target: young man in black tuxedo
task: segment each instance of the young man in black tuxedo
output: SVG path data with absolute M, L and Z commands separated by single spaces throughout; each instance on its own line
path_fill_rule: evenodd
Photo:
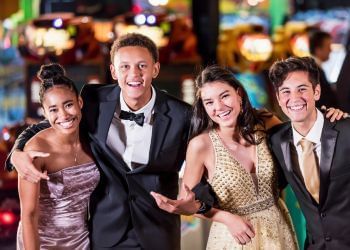
M 275 127 L 271 134 L 270 141 L 272 149 L 288 182 L 291 186 L 296 195 L 307 222 L 307 241 L 305 245 L 307 249 L 350 249 L 350 228 L 349 224 L 350 218 L 350 142 L 350 119 L 344 119 L 330 123 L 316 107 L 316 101 L 320 99 L 321 92 L 318 67 L 315 61 L 311 57 L 297 58 L 292 57 L 274 63 L 269 72 L 270 79 L 274 85 L 279 104 L 285 114 L 289 117 L 290 121 Z
M 159 90 L 152 86 L 152 80 L 157 77 L 160 67 L 156 45 L 148 38 L 139 34 L 128 34 L 115 41 L 111 49 L 111 62 L 110 69 L 113 79 L 117 80 L 119 84 L 97 85 L 85 85 L 82 90 L 81 95 L 84 101 L 82 127 L 89 139 L 92 152 L 101 172 L 101 181 L 91 198 L 90 211 L 91 216 L 90 221 L 91 244 L 93 249 L 147 249 L 151 250 L 180 249 L 180 216 L 164 212 L 158 208 L 150 193 L 152 191 L 158 192 L 175 199 L 178 192 L 178 173 L 184 160 L 189 130 L 191 113 L 189 105 Z M 17 150 L 12 154 L 11 160 L 21 177 L 35 182 L 47 176 L 32 169 L 31 162 L 33 157 L 44 156 L 41 152 L 32 152 L 28 153 Z M 48 123 L 43 122 L 29 129 L 21 135 L 15 147 L 21 149 L 27 140 L 38 131 L 48 127 Z M 200 203 L 195 201 L 193 208 L 199 209 Z

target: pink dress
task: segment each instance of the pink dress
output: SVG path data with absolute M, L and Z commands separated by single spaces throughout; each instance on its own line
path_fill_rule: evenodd
M 88 205 L 90 196 L 93 191 L 99 182 L 100 175 L 95 163 L 91 162 L 85 164 L 69 167 L 54 173 L 49 174 L 50 181 L 42 180 L 40 184 L 39 213 L 38 228 L 40 245 L 40 249 L 90 249 L 89 235 L 87 223 L 88 217 Z M 22 227 L 20 222 L 18 229 L 17 238 L 17 249 L 24 249 L 22 233 Z

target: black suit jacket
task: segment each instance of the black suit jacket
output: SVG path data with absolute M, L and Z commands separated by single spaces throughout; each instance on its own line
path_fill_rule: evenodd
M 294 166 L 291 153 L 294 147 L 293 142 L 291 123 L 287 122 L 273 129 L 270 135 L 270 145 L 283 171 L 287 181 L 291 186 L 296 195 L 307 222 L 308 249 L 350 249 L 350 154 L 350 120 L 348 119 L 332 123 L 325 119 L 321 137 L 320 183 L 320 200 L 318 205 L 307 191 L 303 181 L 299 176 L 297 171 L 298 165 Z
M 152 137 L 149 158 L 149 163 L 134 170 L 130 171 L 123 159 L 114 154 L 106 144 L 107 134 L 117 105 L 119 105 L 120 89 L 117 85 L 85 85 L 81 94 L 84 100 L 82 127 L 89 133 L 91 148 L 102 174 L 102 180 L 92 196 L 91 209 L 91 226 L 92 241 L 95 247 L 113 247 L 121 240 L 131 222 L 143 249 L 180 249 L 180 219 L 178 215 L 170 214 L 159 209 L 149 191 L 153 191 L 161 193 L 173 199 L 177 198 L 178 188 L 178 173 L 184 161 L 190 125 L 190 106 L 156 89 L 156 100 L 154 109 Z

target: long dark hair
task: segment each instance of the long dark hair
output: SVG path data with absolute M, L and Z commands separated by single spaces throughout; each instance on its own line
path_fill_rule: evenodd
M 272 115 L 266 111 L 259 112 L 253 108 L 249 100 L 247 93 L 240 82 L 235 78 L 234 73 L 231 69 L 215 65 L 210 65 L 200 72 L 195 81 L 197 90 L 195 102 L 193 106 L 193 115 L 191 119 L 191 130 L 190 139 L 208 130 L 217 128 L 219 125 L 211 120 L 204 108 L 200 93 L 201 89 L 205 84 L 209 84 L 215 81 L 226 83 L 238 92 L 242 99 L 242 110 L 237 119 L 237 126 L 242 137 L 251 144 L 255 145 L 260 143 L 262 139 L 256 140 L 254 137 L 254 133 L 258 130 L 265 131 L 265 127 L 263 117 L 270 117 Z M 259 124 L 260 129 L 255 127 Z

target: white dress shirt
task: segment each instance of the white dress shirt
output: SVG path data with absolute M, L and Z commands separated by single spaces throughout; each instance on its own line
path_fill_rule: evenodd
M 154 108 L 156 96 L 156 92 L 152 86 L 152 96 L 150 101 L 143 107 L 137 111 L 133 111 L 128 107 L 123 98 L 120 92 L 120 104 L 117 108 L 114 114 L 107 138 L 107 144 L 112 151 L 123 158 L 123 159 L 131 170 L 141 165 L 147 164 L 149 160 L 149 156 L 152 134 L 153 123 L 152 118 L 154 112 Z M 143 126 L 140 126 L 133 121 L 127 120 L 121 120 L 119 117 L 121 110 L 137 114 L 143 112 L 145 117 Z
M 316 152 L 318 163 L 319 166 L 320 164 L 321 152 L 321 136 L 324 123 L 324 117 L 322 113 L 317 109 L 317 118 L 314 124 L 308 133 L 305 137 L 300 134 L 296 131 L 294 127 L 292 128 L 293 134 L 293 143 L 296 149 L 298 156 L 299 167 L 301 165 L 302 149 L 301 144 L 300 146 L 299 141 L 303 138 L 314 143 L 314 151 Z

